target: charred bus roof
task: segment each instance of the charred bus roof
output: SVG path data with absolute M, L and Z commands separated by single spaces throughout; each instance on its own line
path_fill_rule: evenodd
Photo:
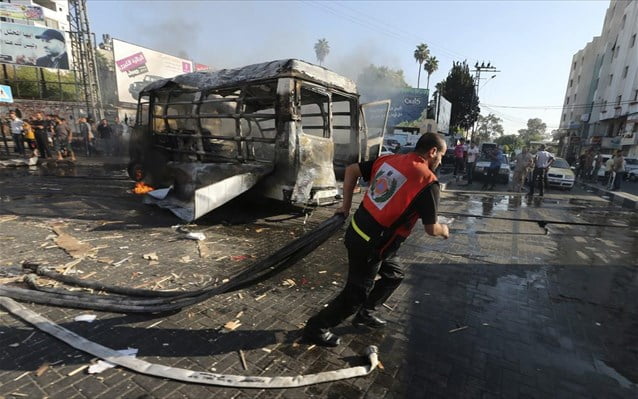
M 146 86 L 140 95 L 142 96 L 167 86 L 174 85 L 187 89 L 206 91 L 210 89 L 216 89 L 281 78 L 290 77 L 313 82 L 326 87 L 357 95 L 356 85 L 353 81 L 326 68 L 295 59 L 285 59 L 251 65 L 233 69 L 224 69 L 217 71 L 202 71 L 179 75 L 175 77 L 159 80 Z

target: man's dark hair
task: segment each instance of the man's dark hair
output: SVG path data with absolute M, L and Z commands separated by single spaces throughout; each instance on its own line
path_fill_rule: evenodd
M 425 154 L 431 149 L 435 147 L 441 152 L 445 146 L 445 142 L 441 136 L 435 133 L 424 133 L 419 139 L 415 147 L 415 152 Z

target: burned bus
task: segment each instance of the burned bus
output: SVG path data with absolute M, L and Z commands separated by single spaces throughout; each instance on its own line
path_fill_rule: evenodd
M 374 158 L 379 155 L 388 114 L 389 100 L 360 105 L 355 82 L 327 69 L 294 58 L 252 65 L 235 69 L 195 72 L 152 82 L 140 92 L 135 126 L 131 135 L 129 174 L 133 179 L 156 189 L 146 195 L 146 201 L 169 209 L 183 220 L 190 221 L 198 218 L 250 189 L 264 196 L 297 204 L 314 205 L 334 203 L 337 192 L 337 179 L 347 164 Z

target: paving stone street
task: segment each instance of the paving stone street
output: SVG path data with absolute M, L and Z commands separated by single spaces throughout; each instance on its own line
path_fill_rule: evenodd
M 299 340 L 305 321 L 338 293 L 345 281 L 347 266 L 342 230 L 293 266 L 251 287 L 215 297 L 172 314 L 119 314 L 25 303 L 28 308 L 83 337 L 113 349 L 138 348 L 137 357 L 153 363 L 201 371 L 240 375 L 293 376 L 366 364 L 363 348 L 376 344 L 382 366 L 368 376 L 292 389 L 239 389 L 185 383 L 143 375 L 117 366 L 94 375 L 85 370 L 96 359 L 70 347 L 0 308 L 0 397 L 13 398 L 401 398 L 638 398 L 638 268 L 638 218 L 634 209 L 624 208 L 580 186 L 571 191 L 553 191 L 531 200 L 508 191 L 481 191 L 450 183 L 441 198 L 441 215 L 452 220 L 450 240 L 427 237 L 418 226 L 399 252 L 406 268 L 406 279 L 378 313 L 389 322 L 383 330 L 358 329 L 346 322 L 334 331 L 342 336 L 342 345 L 331 349 L 311 346 Z M 0 171 L 0 282 L 15 285 L 22 277 L 21 263 L 26 260 L 67 271 L 68 275 L 122 286 L 162 290 L 191 290 L 224 280 L 317 226 L 332 215 L 336 205 L 304 211 L 248 196 L 235 200 L 186 227 L 207 237 L 202 241 L 187 240 L 175 226 L 181 223 L 170 212 L 143 204 L 140 197 L 129 193 L 132 184 L 119 163 Z M 78 263 L 54 241 L 62 233 L 89 245 Z M 98 316 L 92 323 L 73 320 L 84 313 Z M 224 326 L 235 320 L 241 325 L 233 329 Z

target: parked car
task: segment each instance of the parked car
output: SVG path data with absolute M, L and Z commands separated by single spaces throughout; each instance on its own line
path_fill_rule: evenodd
M 638 181 L 638 169 L 634 169 L 629 171 L 625 174 L 627 180 L 631 181 L 633 182 Z
M 573 188 L 575 179 L 575 175 L 573 171 L 570 166 L 564 158 L 556 157 L 554 161 L 550 167 L 547 172 L 547 185 L 551 187 L 556 187 L 563 188 L 569 190 Z
M 625 175 L 625 179 L 629 181 L 629 176 L 630 172 L 634 171 L 638 171 L 638 159 L 636 158 L 625 158 L 625 171 L 626 171 Z
M 487 178 L 487 171 L 490 165 L 491 161 L 486 153 L 480 154 L 480 156 L 475 166 L 474 173 L 474 179 L 479 180 L 483 180 Z M 509 161 L 507 155 L 503 154 L 501 159 L 501 163 L 498 175 L 498 181 L 504 184 L 509 184 L 509 178 L 510 172 Z

